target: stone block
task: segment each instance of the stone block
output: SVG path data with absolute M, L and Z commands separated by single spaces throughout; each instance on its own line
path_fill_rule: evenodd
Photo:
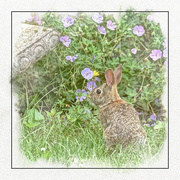
M 18 74 L 23 72 L 32 64 L 36 62 L 42 58 L 45 55 L 56 47 L 59 43 L 60 34 L 55 31 L 52 29 L 34 25 L 25 25 L 25 27 L 22 31 L 14 46 L 14 57 L 12 71 L 12 76 L 13 78 L 18 75 Z

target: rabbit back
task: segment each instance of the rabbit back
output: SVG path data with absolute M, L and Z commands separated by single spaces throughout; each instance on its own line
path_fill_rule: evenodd
M 106 143 L 107 147 L 109 147 L 113 146 L 117 144 L 121 144 L 124 148 L 125 147 L 136 142 L 136 140 L 139 144 L 143 144 L 145 140 L 146 136 L 146 134 L 140 123 L 140 121 L 137 113 L 133 106 L 132 106 L 126 102 L 122 99 L 119 100 L 111 104 L 106 107 L 100 108 L 99 111 L 100 120 L 102 127 L 104 131 L 104 136 Z

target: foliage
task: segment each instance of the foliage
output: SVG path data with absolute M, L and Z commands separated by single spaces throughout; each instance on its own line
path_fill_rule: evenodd
M 41 22 L 44 27 L 49 27 L 54 29 L 60 33 L 61 37 L 59 45 L 52 51 L 33 65 L 24 73 L 13 79 L 13 83 L 14 91 L 19 95 L 20 113 L 22 120 L 22 125 L 24 133 L 29 133 L 37 128 L 42 127 L 49 126 L 53 124 L 52 128 L 57 128 L 55 132 L 64 132 L 65 128 L 74 131 L 73 135 L 78 138 L 82 129 L 92 132 L 100 128 L 99 122 L 97 116 L 97 109 L 89 103 L 88 96 L 89 89 L 87 83 L 91 81 L 95 82 L 98 86 L 105 82 L 104 72 L 108 68 L 115 69 L 121 62 L 123 69 L 123 73 L 121 82 L 118 86 L 118 91 L 121 97 L 136 108 L 137 112 L 141 112 L 140 119 L 143 124 L 156 125 L 156 121 L 161 120 L 163 122 L 165 117 L 163 107 L 161 101 L 161 97 L 163 93 L 163 88 L 165 84 L 165 79 L 164 75 L 165 71 L 164 63 L 166 59 L 163 56 L 155 61 L 150 56 L 152 50 L 157 49 L 163 52 L 164 48 L 163 44 L 164 38 L 159 24 L 147 19 L 149 12 L 143 12 L 139 13 L 132 11 L 121 14 L 117 20 L 111 15 L 101 14 L 103 21 L 100 26 L 105 28 L 106 34 L 102 34 L 98 29 L 98 23 L 84 13 L 78 13 L 78 15 L 73 17 L 74 21 L 69 25 L 64 26 L 62 20 L 64 17 L 58 14 L 48 12 L 42 17 Z M 90 80 L 83 77 L 81 73 L 85 68 L 89 68 L 96 75 Z M 145 33 L 139 36 L 132 31 L 136 25 L 144 27 Z M 107 21 L 115 22 L 117 27 L 113 30 L 106 27 Z M 155 121 L 151 119 L 151 113 L 158 117 Z M 156 129 L 166 127 L 159 123 Z M 78 89 L 85 90 L 84 92 L 76 92 Z M 46 156 L 51 156 L 53 152 L 50 151 Z M 97 81 L 96 76 L 100 77 L 101 82 Z M 65 36 L 69 37 L 67 45 Z M 137 51 L 130 51 L 135 48 Z M 63 137 L 67 137 L 64 133 Z M 45 134 L 46 130 L 42 133 Z

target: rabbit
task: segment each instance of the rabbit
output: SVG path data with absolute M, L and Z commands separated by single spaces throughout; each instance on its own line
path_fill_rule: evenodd
M 105 75 L 106 82 L 100 86 L 95 88 L 90 92 L 89 96 L 90 102 L 98 107 L 99 119 L 104 133 L 104 137 L 107 150 L 111 149 L 117 145 L 121 145 L 123 150 L 127 148 L 131 144 L 136 144 L 136 147 L 139 147 L 141 144 L 145 146 L 146 138 L 146 133 L 140 123 L 139 117 L 136 111 L 133 106 L 128 103 L 119 96 L 117 89 L 117 84 L 121 82 L 122 67 L 121 63 L 114 71 L 110 68 L 106 70 Z

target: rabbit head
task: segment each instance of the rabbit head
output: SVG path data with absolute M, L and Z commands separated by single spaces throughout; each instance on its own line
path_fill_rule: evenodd
M 89 98 L 92 103 L 99 107 L 101 107 L 106 106 L 106 105 L 118 100 L 119 99 L 120 99 L 119 95 L 117 91 L 117 85 L 121 80 L 122 69 L 122 65 L 121 64 L 115 69 L 114 73 L 112 69 L 107 69 L 105 73 L 106 83 L 102 84 L 101 86 L 97 87 L 94 89 L 92 91 L 89 95 Z

